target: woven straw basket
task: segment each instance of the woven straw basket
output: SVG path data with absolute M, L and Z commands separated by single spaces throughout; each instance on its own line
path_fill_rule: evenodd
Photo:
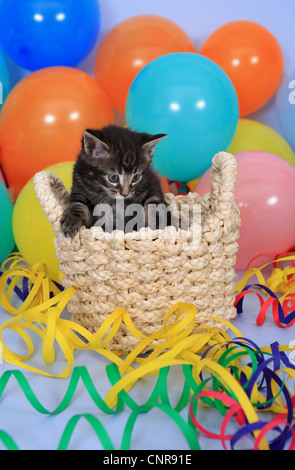
M 111 233 L 104 232 L 99 226 L 88 229 L 82 227 L 73 239 L 64 237 L 61 231 L 60 220 L 64 210 L 69 202 L 69 195 L 61 180 L 51 172 L 43 171 L 36 174 L 34 178 L 35 192 L 45 214 L 52 225 L 55 236 L 56 255 L 60 263 L 60 270 L 64 275 L 62 281 L 64 287 L 73 286 L 76 290 L 67 307 L 72 316 L 73 321 L 80 324 L 92 332 L 96 331 L 109 315 L 118 307 L 123 307 L 129 314 L 133 325 L 146 336 L 162 328 L 164 319 L 170 309 L 178 302 L 193 304 L 197 308 L 196 327 L 205 324 L 212 326 L 216 324 L 225 329 L 218 321 L 206 319 L 208 315 L 231 321 L 237 314 L 234 306 L 235 276 L 234 268 L 238 246 L 237 241 L 239 234 L 238 228 L 240 224 L 239 212 L 234 199 L 237 166 L 235 158 L 228 153 L 220 152 L 214 156 L 212 163 L 211 178 L 211 191 L 202 197 L 195 193 L 182 196 L 166 195 L 167 202 L 179 210 L 183 204 L 191 208 L 198 207 L 200 211 L 200 223 L 193 221 L 186 230 L 177 230 L 173 227 L 167 227 L 163 230 L 153 230 L 145 228 L 129 233 L 118 231 Z M 122 322 L 116 334 L 107 346 L 111 349 L 129 351 L 134 348 L 138 341 Z

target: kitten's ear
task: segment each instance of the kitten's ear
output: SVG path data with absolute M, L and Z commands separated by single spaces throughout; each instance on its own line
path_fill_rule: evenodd
M 83 138 L 84 150 L 86 154 L 96 158 L 100 158 L 104 159 L 108 158 L 110 151 L 110 149 L 107 144 L 102 141 L 87 130 L 85 130 Z
M 148 160 L 151 160 L 153 153 L 154 150 L 159 141 L 160 141 L 166 137 L 168 135 L 164 134 L 159 134 L 151 136 L 150 137 L 150 138 L 142 147 L 145 155 Z

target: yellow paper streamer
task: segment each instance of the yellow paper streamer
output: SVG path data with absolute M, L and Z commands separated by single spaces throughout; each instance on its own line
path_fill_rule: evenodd
M 2 267 L 3 274 L 0 278 L 0 304 L 14 317 L 4 322 L 0 327 L 0 340 L 2 344 L 2 354 L 5 361 L 23 368 L 48 376 L 53 376 L 49 372 L 37 369 L 27 363 L 34 352 L 34 347 L 31 337 L 27 334 L 26 329 L 35 333 L 42 339 L 42 357 L 45 364 L 52 364 L 55 359 L 54 342 L 62 349 L 67 367 L 55 377 L 64 377 L 69 375 L 74 362 L 74 356 L 75 350 L 93 350 L 102 355 L 118 366 L 122 379 L 110 392 L 106 398 L 107 403 L 115 405 L 119 389 L 129 389 L 140 377 L 150 374 L 157 374 L 159 369 L 168 365 L 187 363 L 192 364 L 198 364 L 200 355 L 207 345 L 221 342 L 229 338 L 224 331 L 216 327 L 212 328 L 201 326 L 202 333 L 199 332 L 200 328 L 195 328 L 195 318 L 197 311 L 193 305 L 182 303 L 178 303 L 167 313 L 163 328 L 147 337 L 135 328 L 130 319 L 128 312 L 121 308 L 117 308 L 105 321 L 94 335 L 81 326 L 60 317 L 61 313 L 74 293 L 74 288 L 70 287 L 61 292 L 51 280 L 40 270 L 41 266 L 28 267 L 21 255 L 13 255 L 6 261 Z M 131 353 L 111 351 L 106 345 L 115 334 L 122 321 L 131 333 L 140 341 Z M 28 347 L 28 354 L 20 355 L 9 349 L 2 338 L 6 329 L 12 330 L 19 334 Z M 14 287 L 21 283 L 26 276 L 31 287 L 29 294 L 23 303 L 18 308 L 12 305 L 11 298 Z M 153 350 L 147 357 L 139 357 L 145 348 L 152 345 Z M 168 319 L 177 311 L 175 322 L 171 325 L 167 325 Z M 231 324 L 225 321 L 217 319 L 228 327 L 233 328 Z M 155 345 L 153 341 L 161 339 L 161 343 Z M 52 291 L 56 294 L 53 298 L 49 298 Z M 139 363 L 140 367 L 134 368 L 134 363 Z M 236 331 L 237 335 L 242 336 L 240 332 Z

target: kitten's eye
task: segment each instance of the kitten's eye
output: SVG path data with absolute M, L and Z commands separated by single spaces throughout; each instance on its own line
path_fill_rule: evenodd
M 138 182 L 141 176 L 140 174 L 135 174 L 132 179 L 132 183 L 134 183 Z
M 115 174 L 110 174 L 109 176 L 108 174 L 108 179 L 111 183 L 115 183 L 119 181 L 119 176 Z

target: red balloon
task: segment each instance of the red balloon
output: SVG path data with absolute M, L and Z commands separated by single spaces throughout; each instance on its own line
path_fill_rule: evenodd
M 112 101 L 114 108 L 123 114 L 125 111 L 125 103 L 129 89 L 135 77 L 143 67 L 156 58 L 165 54 L 176 52 L 196 52 L 195 46 L 189 37 L 182 28 L 170 20 L 157 15 L 139 15 L 123 21 L 116 25 L 105 37 L 98 48 L 95 61 L 95 76 L 107 91 Z
M 0 117 L 0 141 L 1 153 L 0 160 L 9 185 L 15 187 L 20 190 L 29 179 L 37 172 L 56 163 L 75 160 L 80 150 L 83 133 L 86 128 L 99 128 L 114 121 L 113 109 L 107 94 L 99 83 L 91 76 L 81 70 L 65 67 L 50 67 L 32 73 L 18 83 L 5 100 Z

